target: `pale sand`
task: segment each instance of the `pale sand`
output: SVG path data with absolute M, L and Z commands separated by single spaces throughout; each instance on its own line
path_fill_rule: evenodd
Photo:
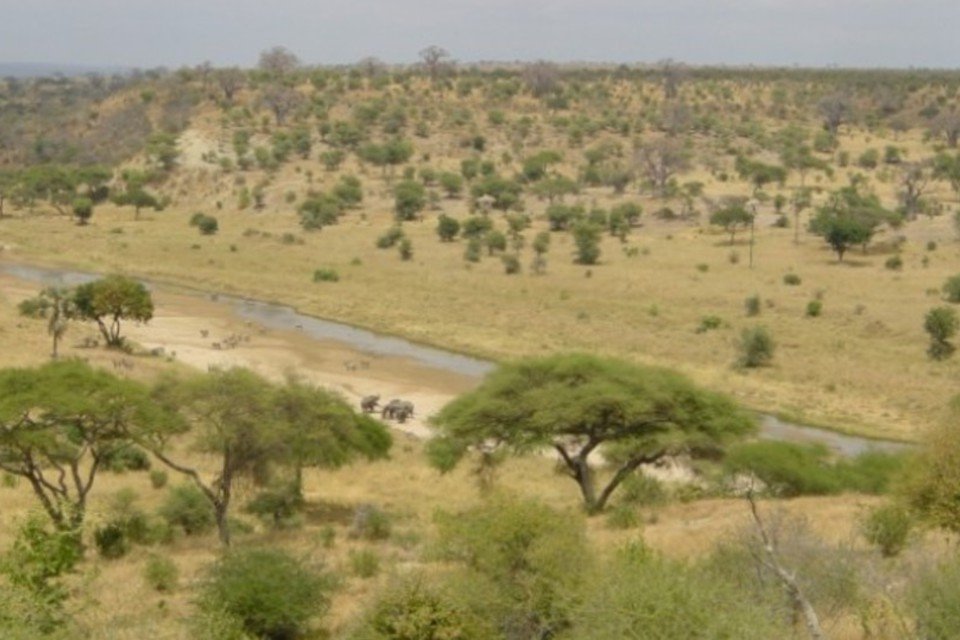
M 272 380 L 282 380 L 288 372 L 293 372 L 317 384 L 341 394 L 357 408 L 362 397 L 371 394 L 380 394 L 382 403 L 396 397 L 410 400 L 416 406 L 416 416 L 403 424 L 388 422 L 392 427 L 420 438 L 428 437 L 431 432 L 425 421 L 454 397 L 477 386 L 477 379 L 432 368 L 408 358 L 381 356 L 365 353 L 342 342 L 309 338 L 296 331 L 273 330 L 238 318 L 228 306 L 196 296 L 161 290 L 154 292 L 155 317 L 146 325 L 124 324 L 123 335 L 146 350 L 162 348 L 167 355 L 175 354 L 176 360 L 201 370 L 213 367 L 247 367 Z M 15 303 L 38 292 L 41 286 L 6 276 L 0 276 L 0 292 Z M 80 335 L 92 334 L 94 326 L 90 324 L 70 327 L 65 338 L 66 354 Z M 243 336 L 235 348 L 215 348 L 213 343 L 225 344 L 231 336 Z

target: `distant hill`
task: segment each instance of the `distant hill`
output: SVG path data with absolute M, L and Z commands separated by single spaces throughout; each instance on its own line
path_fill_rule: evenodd
M 132 69 L 118 66 L 81 65 L 65 63 L 6 62 L 0 62 L 0 77 L 15 77 L 20 78 L 39 77 L 62 76 L 71 77 L 92 74 L 108 75 L 129 73 Z

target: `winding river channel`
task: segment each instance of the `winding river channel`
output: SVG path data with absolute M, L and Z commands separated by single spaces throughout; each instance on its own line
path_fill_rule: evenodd
M 341 323 L 321 319 L 303 314 L 289 306 L 221 294 L 195 292 L 191 295 L 202 296 L 213 303 L 227 307 L 232 314 L 243 320 L 269 329 L 294 330 L 313 340 L 338 343 L 373 356 L 388 356 L 408 359 L 430 368 L 472 378 L 481 378 L 495 367 L 496 363 L 429 346 L 421 345 L 396 337 L 383 335 Z M 911 446 L 903 443 L 847 435 L 830 430 L 785 422 L 772 415 L 760 414 L 761 438 L 807 443 L 819 443 L 844 456 L 854 456 L 869 450 L 897 451 Z M 0 272 L 21 280 L 48 286 L 73 286 L 97 279 L 100 275 L 76 271 L 18 264 L 0 263 Z M 158 285 L 145 282 L 149 286 L 154 288 Z

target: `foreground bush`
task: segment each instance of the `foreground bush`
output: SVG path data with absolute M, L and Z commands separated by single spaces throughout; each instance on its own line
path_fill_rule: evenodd
M 494 629 L 480 616 L 462 602 L 458 602 L 445 588 L 426 585 L 422 579 L 415 578 L 388 588 L 378 599 L 356 630 L 350 636 L 351 640 L 486 640 L 497 637 Z
M 956 638 L 960 623 L 960 562 L 952 560 L 942 565 L 927 571 L 911 589 L 909 600 L 914 616 L 918 637 L 927 640 L 952 640 Z
M 197 487 L 191 484 L 184 484 L 171 489 L 164 503 L 160 508 L 159 513 L 169 525 L 181 528 L 186 535 L 197 535 L 205 533 L 211 530 L 215 523 L 214 513 L 210 503 Z
M 312 618 L 325 612 L 329 603 L 328 594 L 333 585 L 331 578 L 309 568 L 300 560 L 279 549 L 246 549 L 231 551 L 212 567 L 199 604 L 202 612 L 206 615 L 221 613 L 240 624 L 247 633 L 254 637 L 272 640 L 286 640 L 301 637 L 307 629 Z
M 741 640 L 766 640 L 783 636 L 782 627 L 760 603 L 728 582 L 711 573 L 657 557 L 642 547 L 630 547 L 620 552 L 594 577 L 575 615 L 577 625 L 568 637 L 572 640 L 684 640 L 727 638 Z
M 773 494 L 788 497 L 807 495 L 826 495 L 849 491 L 872 494 L 882 494 L 888 490 L 891 480 L 903 466 L 905 456 L 871 451 L 851 459 L 830 460 L 830 451 L 822 445 L 813 444 L 807 445 L 778 441 L 760 441 L 740 445 L 730 449 L 724 464 L 729 474 L 752 474 L 762 481 Z
M 479 507 L 460 513 L 439 515 L 437 521 L 442 558 L 460 563 L 464 570 L 451 580 L 450 591 L 459 594 L 463 602 L 468 602 L 477 614 L 500 630 L 500 637 L 520 640 L 552 637 L 571 627 L 574 621 L 571 609 L 591 561 L 586 541 L 583 518 L 575 515 L 561 513 L 537 502 L 515 500 L 496 496 Z

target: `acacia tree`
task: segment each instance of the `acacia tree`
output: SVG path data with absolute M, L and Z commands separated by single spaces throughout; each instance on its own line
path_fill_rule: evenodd
M 214 370 L 204 375 L 187 378 L 165 378 L 157 384 L 153 395 L 164 405 L 176 409 L 184 418 L 184 428 L 151 431 L 140 442 L 166 465 L 190 478 L 212 505 L 221 543 L 230 545 L 229 512 L 237 479 L 245 476 L 262 485 L 269 481 L 276 466 L 293 466 L 297 488 L 300 492 L 302 468 L 310 466 L 339 467 L 360 455 L 372 459 L 384 456 L 391 445 L 390 436 L 380 423 L 368 417 L 357 415 L 340 399 L 294 378 L 288 379 L 286 386 L 277 387 L 249 370 L 236 368 L 227 370 Z M 218 457 L 217 468 L 212 477 L 183 460 L 176 459 L 169 446 L 170 440 L 188 431 L 198 450 Z
M 478 389 L 463 395 L 444 407 L 432 421 L 440 433 L 427 445 L 431 463 L 442 471 L 452 470 L 471 448 L 484 451 L 486 459 L 495 459 L 497 450 L 520 455 L 550 447 L 558 453 L 568 475 L 578 484 L 587 512 L 600 512 L 618 486 L 641 465 L 675 454 L 716 455 L 727 440 L 753 432 L 754 420 L 725 397 L 699 388 L 682 376 L 671 371 L 582 354 L 562 354 L 544 358 L 523 360 L 502 366 L 487 377 Z M 614 473 L 599 491 L 590 456 L 601 448 Z
M 714 212 L 710 217 L 710 223 L 714 225 L 722 227 L 726 232 L 730 234 L 730 244 L 733 245 L 735 241 L 735 235 L 738 229 L 747 227 L 754 221 L 754 214 L 745 207 L 744 203 L 733 203 Z
M 448 66 L 452 64 L 449 52 L 445 49 L 436 45 L 432 45 L 420 50 L 419 55 L 423 66 L 427 72 L 431 80 L 435 81 L 445 70 Z
M 371 461 L 386 457 L 392 443 L 390 433 L 381 422 L 363 413 L 358 413 L 341 397 L 294 376 L 289 376 L 285 384 L 277 389 L 274 406 L 285 427 L 284 449 L 280 461 L 293 468 L 295 476 L 295 488 L 302 493 L 302 470 L 306 467 L 339 468 L 361 457 Z
M 154 306 L 150 293 L 142 283 L 122 275 L 111 275 L 96 281 L 81 285 L 76 288 L 73 295 L 73 302 L 77 318 L 96 322 L 108 347 L 122 347 L 121 320 L 131 320 L 138 323 L 147 323 L 153 316 Z
M 28 317 L 47 320 L 47 330 L 53 341 L 52 356 L 55 360 L 58 356 L 58 343 L 67 330 L 69 321 L 76 318 L 77 314 L 73 294 L 68 288 L 50 287 L 41 291 L 37 297 L 22 301 L 18 307 L 21 315 Z
M 222 92 L 227 103 L 232 103 L 236 94 L 242 89 L 245 83 L 245 73 L 239 69 L 235 68 L 228 68 L 217 71 L 215 76 L 217 84 Z
M 899 224 L 899 216 L 882 207 L 877 196 L 861 194 L 855 184 L 843 188 L 832 194 L 824 206 L 820 207 L 817 214 L 810 223 L 810 231 L 823 237 L 838 255 L 838 261 L 842 262 L 844 254 L 851 246 L 862 245 L 864 249 L 882 223 Z
M 285 448 L 283 422 L 273 407 L 274 391 L 270 383 L 246 369 L 212 370 L 207 374 L 186 378 L 164 377 L 154 388 L 154 397 L 163 405 L 179 412 L 184 418 L 184 423 L 173 429 L 157 429 L 146 434 L 140 443 L 166 465 L 190 478 L 211 504 L 221 542 L 225 545 L 231 544 L 228 516 L 236 480 L 245 476 L 264 482 L 270 462 L 277 458 Z M 218 457 L 217 468 L 212 477 L 206 477 L 200 469 L 185 461 L 176 459 L 169 446 L 171 438 L 190 433 L 196 450 Z
M 303 102 L 301 94 L 292 88 L 278 85 L 271 85 L 264 89 L 261 98 L 262 102 L 274 115 L 276 123 L 279 127 L 285 124 L 288 115 L 298 107 Z
M 259 59 L 258 65 L 261 70 L 269 74 L 277 76 L 283 76 L 293 72 L 300 66 L 300 61 L 298 57 L 286 48 L 281 46 L 276 46 L 268 50 L 261 52 Z
M 148 389 L 134 381 L 121 379 L 78 360 L 66 360 L 50 363 L 36 369 L 0 369 L 0 470 L 25 478 L 57 530 L 78 532 L 84 520 L 87 501 L 104 458 L 117 448 L 130 442 L 131 435 L 147 428 L 155 429 L 174 422 L 176 418 L 151 401 Z
M 643 145 L 637 150 L 636 161 L 640 170 L 649 182 L 657 191 L 661 198 L 666 198 L 670 181 L 675 174 L 686 169 L 689 163 L 689 155 L 681 143 L 671 138 L 660 138 Z

